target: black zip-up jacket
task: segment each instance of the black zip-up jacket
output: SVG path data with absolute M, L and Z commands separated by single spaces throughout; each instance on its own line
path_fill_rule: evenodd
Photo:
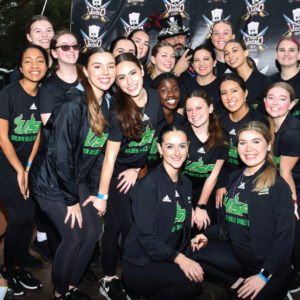
M 134 224 L 125 242 L 125 251 L 123 259 L 137 266 L 144 266 L 150 262 L 166 261 L 173 262 L 179 252 L 191 257 L 190 234 L 191 216 L 192 208 L 191 204 L 192 190 L 192 185 L 189 179 L 180 173 L 177 185 L 182 194 L 186 212 L 186 218 L 181 243 L 177 251 L 166 243 L 171 234 L 176 214 L 176 201 L 174 184 L 162 164 L 155 168 L 146 176 L 137 182 L 132 189 L 131 195 L 134 219 Z
M 250 227 L 250 231 L 251 243 L 254 256 L 258 263 L 263 263 L 263 268 L 267 270 L 273 275 L 276 271 L 279 276 L 286 275 L 290 268 L 290 260 L 294 239 L 294 205 L 290 188 L 286 182 L 278 175 L 276 175 L 276 180 L 274 185 L 267 190 L 256 192 L 249 190 L 248 209 L 248 215 Z M 204 233 L 208 239 L 213 239 L 228 240 L 228 235 L 225 217 L 220 225 L 215 225 L 208 228 Z M 242 170 L 237 170 L 230 175 L 228 187 L 235 185 L 240 176 Z M 266 165 L 256 172 L 257 177 L 264 169 Z
M 51 201 L 63 202 L 70 206 L 79 202 L 79 198 L 78 183 L 86 181 L 90 190 L 90 195 L 97 195 L 103 156 L 100 154 L 108 136 L 107 127 L 101 137 L 98 137 L 91 131 L 88 114 L 88 107 L 85 98 L 83 87 L 79 84 L 78 86 L 70 89 L 56 104 L 52 114 L 43 130 L 40 146 L 30 169 L 29 176 L 30 192 L 35 195 Z M 102 99 L 101 110 L 106 120 L 108 120 L 109 94 L 104 94 Z

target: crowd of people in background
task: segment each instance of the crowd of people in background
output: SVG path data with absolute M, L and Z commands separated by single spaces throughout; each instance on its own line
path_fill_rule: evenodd
M 183 25 L 180 15 L 175 17 L 178 27 L 171 26 L 168 18 L 162 19 L 157 43 L 150 49 L 150 36 L 141 28 L 112 40 L 109 49 L 97 47 L 80 54 L 81 46 L 73 33 L 64 29 L 55 32 L 50 20 L 46 16 L 36 15 L 26 23 L 26 35 L 29 45 L 20 51 L 17 65 L 11 75 L 11 82 L 0 91 L 0 199 L 8 210 L 9 219 L 5 233 L 4 260 L 0 272 L 14 296 L 23 295 L 27 289 L 39 289 L 43 285 L 27 269 L 42 267 L 42 262 L 28 253 L 29 246 L 46 261 L 52 262 L 53 300 L 90 300 L 90 296 L 77 289 L 93 260 L 99 260 L 99 243 L 104 274 L 98 291 L 107 299 L 117 300 L 134 299 L 201 299 L 203 280 L 211 281 L 225 287 L 229 299 L 292 300 L 291 294 L 300 290 L 300 213 L 297 200 L 300 196 L 300 73 L 298 67 L 300 44 L 294 37 L 280 38 L 274 54 L 280 72 L 269 76 L 260 73 L 244 42 L 236 38 L 232 23 L 223 19 L 212 26 L 211 40 L 192 49 L 187 46 L 189 29 Z M 121 259 L 121 275 L 117 270 L 117 263 Z

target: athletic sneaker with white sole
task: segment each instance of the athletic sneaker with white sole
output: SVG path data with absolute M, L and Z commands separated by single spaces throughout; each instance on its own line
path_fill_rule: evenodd
M 100 288 L 99 290 L 102 295 L 108 300 L 127 300 L 129 299 L 122 285 L 122 284 L 121 280 L 117 277 L 110 280 L 105 280 L 107 279 L 103 278 L 100 280 Z
M 17 279 L 16 273 L 15 270 L 11 271 L 6 271 L 5 273 L 2 269 L 1 273 L 2 271 L 3 278 L 5 278 L 7 282 L 8 286 L 13 292 L 14 295 L 17 296 L 24 295 L 25 293 L 25 292 L 22 285 L 21 285 Z
M 42 283 L 40 281 L 33 277 L 31 273 L 23 269 L 20 269 L 16 270 L 16 278 L 18 281 L 24 288 L 29 289 L 37 289 L 41 287 L 42 287 Z

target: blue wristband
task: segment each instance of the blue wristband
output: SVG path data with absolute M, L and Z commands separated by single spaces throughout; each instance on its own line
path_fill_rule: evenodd
M 27 162 L 27 166 L 26 167 L 30 168 L 32 164 L 31 162 Z
M 108 195 L 104 195 L 104 194 L 97 193 L 97 198 L 101 200 L 107 200 L 108 199 Z
M 262 273 L 261 271 L 259 274 L 258 274 L 261 279 L 267 283 L 270 279 L 271 278 L 266 278 Z

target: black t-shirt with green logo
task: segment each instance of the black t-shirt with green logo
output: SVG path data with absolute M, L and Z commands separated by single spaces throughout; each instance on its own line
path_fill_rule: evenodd
M 193 184 L 193 189 L 202 188 L 204 185 L 205 181 L 209 176 L 213 170 L 218 159 L 219 160 L 226 160 L 228 157 L 228 149 L 225 145 L 221 145 L 212 148 L 208 151 L 205 150 L 206 142 L 202 143 L 197 137 L 194 132 L 190 123 L 186 123 L 185 126 L 189 142 L 189 150 L 188 157 L 184 165 L 183 174 L 187 175 Z
M 121 142 L 121 144 L 116 163 L 120 165 L 124 165 L 129 168 L 134 167 L 142 167 L 146 164 L 147 158 L 155 133 L 157 123 L 161 122 L 164 118 L 164 114 L 162 110 L 160 96 L 157 90 L 151 89 L 146 91 L 148 96 L 146 105 L 144 113 L 142 117 L 143 123 L 143 130 L 142 137 L 141 141 L 136 141 L 130 140 L 123 136 L 122 130 L 120 125 L 117 120 L 116 114 L 113 110 L 110 115 L 109 124 L 110 126 L 108 140 L 115 142 Z
M 21 163 L 25 166 L 30 155 L 39 130 L 41 125 L 41 120 L 38 107 L 39 94 L 35 97 L 28 95 L 18 81 L 8 85 L 0 91 L 0 118 L 9 121 L 8 137 L 12 144 Z M 6 158 L 1 148 L 0 149 L 0 159 L 6 159 Z

